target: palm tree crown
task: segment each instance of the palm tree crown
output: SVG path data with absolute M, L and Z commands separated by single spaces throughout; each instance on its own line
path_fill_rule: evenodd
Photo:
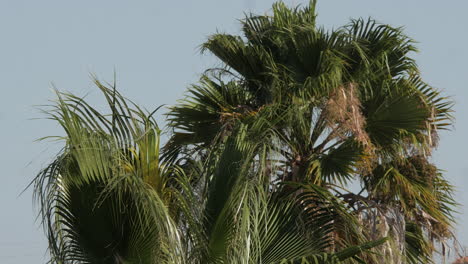
M 305 7 L 289 8 L 281 2 L 274 4 L 272 15 L 248 15 L 242 22 L 242 36 L 215 33 L 202 46 L 202 50 L 213 54 L 222 61 L 224 67 L 207 70 L 198 83 L 189 88 L 187 96 L 167 112 L 171 133 L 169 141 L 160 149 L 160 130 L 150 113 L 121 96 L 114 88 L 95 81 L 108 103 L 110 113 L 103 114 L 76 96 L 57 92 L 58 102 L 47 114 L 63 127 L 65 147 L 55 160 L 38 175 L 34 184 L 50 246 L 51 263 L 383 263 L 430 263 L 437 242 L 444 244 L 452 237 L 453 209 L 452 187 L 430 160 L 431 151 L 437 144 L 437 132 L 451 125 L 451 101 L 434 88 L 423 82 L 411 53 L 416 51 L 413 41 L 398 28 L 363 19 L 355 20 L 337 30 L 329 31 L 316 25 L 315 0 Z M 358 181 L 363 189 L 358 194 L 346 189 L 353 181 Z

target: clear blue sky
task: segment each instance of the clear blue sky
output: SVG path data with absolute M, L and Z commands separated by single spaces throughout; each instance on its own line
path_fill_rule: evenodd
M 172 104 L 182 96 L 186 87 L 197 80 L 201 72 L 216 61 L 211 57 L 199 55 L 198 47 L 209 34 L 219 31 L 239 33 L 239 20 L 245 12 L 268 13 L 273 1 L 261 0 L 132 1 L 104 0 L 97 1 L 31 0 L 0 0 L 0 147 L 1 181 L 0 190 L 0 263 L 8 264 L 31 263 L 44 263 L 46 244 L 34 210 L 30 190 L 19 195 L 36 174 L 52 157 L 61 145 L 32 142 L 37 138 L 48 135 L 58 135 L 62 133 L 55 124 L 42 120 L 30 120 L 42 116 L 33 106 L 43 104 L 54 97 L 51 88 L 53 83 L 57 88 L 88 96 L 92 100 L 98 95 L 89 78 L 89 73 L 96 73 L 102 80 L 112 81 L 114 68 L 117 72 L 119 89 L 128 97 L 150 109 L 162 104 Z M 458 189 L 457 200 L 461 205 L 457 232 L 463 244 L 468 246 L 468 192 L 463 191 L 468 184 L 467 136 L 468 132 L 467 107 L 468 48 L 467 19 L 468 1 L 402 0 L 386 1 L 364 0 L 318 0 L 319 23 L 328 28 L 337 27 L 354 18 L 371 16 L 382 22 L 397 26 L 405 26 L 407 34 L 419 42 L 420 53 L 415 55 L 425 80 L 454 98 L 457 103 L 455 116 L 457 120 L 454 131 L 442 134 L 439 148 L 433 157 L 435 162 L 446 171 L 446 175 Z M 296 5 L 307 1 L 287 0 L 286 3 Z

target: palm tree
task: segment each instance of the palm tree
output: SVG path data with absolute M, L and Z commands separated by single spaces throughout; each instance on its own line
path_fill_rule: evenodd
M 413 40 L 406 36 L 401 29 L 363 19 L 353 20 L 347 25 L 334 31 L 328 31 L 316 25 L 315 0 L 303 8 L 290 9 L 280 2 L 273 5 L 273 15 L 249 15 L 242 22 L 243 36 L 215 33 L 201 48 L 218 57 L 225 67 L 211 69 L 188 92 L 188 96 L 167 113 L 174 133 L 165 148 L 164 159 L 171 162 L 180 159 L 187 161 L 202 160 L 216 149 L 223 149 L 232 136 L 241 128 L 249 130 L 252 138 L 259 134 L 267 142 L 253 152 L 252 157 L 264 166 L 265 181 L 273 190 L 279 183 L 290 187 L 282 190 L 289 195 L 292 182 L 302 186 L 317 186 L 334 195 L 360 224 L 365 237 L 371 241 L 385 236 L 391 238 L 380 250 L 388 263 L 431 263 L 436 241 L 444 244 L 452 237 L 453 209 L 452 187 L 430 160 L 431 151 L 437 144 L 437 132 L 451 125 L 451 101 L 441 95 L 439 91 L 423 82 L 411 53 L 416 51 Z M 330 251 L 342 249 L 360 239 L 347 228 L 347 232 L 334 232 Z M 358 194 L 347 191 L 346 186 L 354 179 L 361 182 L 362 189 Z M 300 187 L 294 191 L 298 194 L 305 190 Z
M 179 252 L 183 251 L 184 242 L 177 227 L 177 215 L 182 208 L 171 206 L 177 199 L 176 184 L 170 181 L 180 178 L 180 172 L 159 161 L 159 140 L 160 130 L 152 118 L 135 105 L 130 105 L 115 91 L 110 90 L 96 80 L 107 100 L 111 109 L 111 116 L 103 115 L 83 100 L 73 95 L 57 92 L 57 104 L 47 112 L 51 119 L 57 121 L 65 131 L 65 136 L 57 138 L 65 142 L 65 146 L 53 162 L 39 173 L 35 181 L 35 193 L 40 204 L 44 227 L 48 235 L 51 263 L 153 263 L 152 259 L 161 259 L 162 263 L 183 263 L 183 256 Z
M 40 172 L 34 181 L 36 199 L 39 201 L 43 223 L 49 241 L 50 263 L 100 263 L 125 264 L 148 263 L 337 263 L 360 260 L 359 254 L 385 242 L 384 238 L 368 243 L 362 239 L 341 250 L 330 250 L 333 234 L 339 229 L 353 231 L 358 225 L 348 209 L 327 190 L 316 185 L 272 185 L 269 180 L 270 172 L 263 162 L 267 156 L 259 156 L 269 145 L 272 134 L 258 121 L 234 126 L 221 145 L 205 150 L 204 155 L 170 162 L 160 159 L 160 130 L 151 114 L 121 96 L 113 87 L 109 88 L 96 79 L 95 83 L 104 96 L 110 110 L 109 114 L 102 113 L 82 99 L 71 94 L 57 92 L 57 103 L 44 111 L 65 130 L 65 136 L 55 138 L 64 142 L 65 146 L 49 166 Z M 301 189 L 300 195 L 290 188 Z
M 150 113 L 126 99 L 114 89 L 94 80 L 106 99 L 111 113 L 103 114 L 82 99 L 71 94 L 57 92 L 57 103 L 45 113 L 62 126 L 66 135 L 58 138 L 66 144 L 52 163 L 39 173 L 34 182 L 36 198 L 39 202 L 44 226 L 49 240 L 50 263 L 356 263 L 431 263 L 435 245 L 452 237 L 453 209 L 452 187 L 430 160 L 430 153 L 437 143 L 437 132 L 451 125 L 451 102 L 436 90 L 422 81 L 416 64 L 410 56 L 416 49 L 412 41 L 401 30 L 369 20 L 353 20 L 347 25 L 331 32 L 316 26 L 315 1 L 306 7 L 291 9 L 280 3 L 274 4 L 272 16 L 249 15 L 242 21 L 243 37 L 216 33 L 202 47 L 220 59 L 225 67 L 208 70 L 197 84 L 189 89 L 188 96 L 170 110 L 168 116 L 173 133 L 168 143 L 160 150 L 160 129 Z M 356 194 L 346 189 L 353 180 L 360 181 L 362 190 Z

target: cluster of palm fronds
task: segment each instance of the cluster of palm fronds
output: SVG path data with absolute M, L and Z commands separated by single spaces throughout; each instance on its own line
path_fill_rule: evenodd
M 115 89 L 96 82 L 106 99 L 111 112 L 105 115 L 74 95 L 57 92 L 58 103 L 47 113 L 65 129 L 65 147 L 53 162 L 38 175 L 34 183 L 48 237 L 52 263 L 343 263 L 431 263 L 437 242 L 442 245 L 452 237 L 453 209 L 452 187 L 429 160 L 431 150 L 437 145 L 437 132 L 451 125 L 451 102 L 421 80 L 417 66 L 409 54 L 416 50 L 412 42 L 401 30 L 369 20 L 353 20 L 347 25 L 331 32 L 316 26 L 315 1 L 306 7 L 291 9 L 280 3 L 273 5 L 273 15 L 249 16 L 242 21 L 243 37 L 216 33 L 203 45 L 203 50 L 212 53 L 223 62 L 223 67 L 207 70 L 198 84 L 190 87 L 187 96 L 168 112 L 170 140 L 160 148 L 160 130 L 151 114 L 122 97 Z M 361 182 L 362 190 L 355 194 L 345 188 L 354 181 Z

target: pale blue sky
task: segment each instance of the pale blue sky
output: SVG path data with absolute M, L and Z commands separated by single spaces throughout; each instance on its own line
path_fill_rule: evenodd
M 128 1 L 109 0 L 91 1 L 41 0 L 0 0 L 0 135 L 2 178 L 0 189 L 0 263 L 8 264 L 31 263 L 44 263 L 46 244 L 32 205 L 31 189 L 18 196 L 36 174 L 51 158 L 61 145 L 55 144 L 33 143 L 41 136 L 62 134 L 56 125 L 46 120 L 29 120 L 41 116 L 33 106 L 47 103 L 53 96 L 51 82 L 58 88 L 82 95 L 88 93 L 92 101 L 98 93 L 91 83 L 88 73 L 96 73 L 102 80 L 112 81 L 114 68 L 117 72 L 119 89 L 128 97 L 150 109 L 162 104 L 173 104 L 177 98 L 181 98 L 186 87 L 197 80 L 201 72 L 215 62 L 212 57 L 199 55 L 198 47 L 208 35 L 218 31 L 239 33 L 239 19 L 247 12 L 263 13 L 269 10 L 273 1 L 265 0 Z M 468 247 L 468 222 L 466 212 L 468 208 L 468 192 L 463 192 L 467 183 L 468 161 L 466 157 L 468 128 L 467 107 L 468 50 L 466 46 L 468 41 L 467 20 L 468 1 L 402 0 L 385 1 L 367 0 L 320 0 L 318 6 L 318 22 L 328 28 L 341 26 L 352 18 L 371 16 L 382 22 L 397 26 L 405 26 L 407 34 L 419 42 L 420 53 L 415 55 L 425 80 L 454 97 L 457 122 L 454 131 L 442 134 L 439 148 L 433 159 L 446 173 L 447 177 L 458 188 L 457 201 L 466 206 L 460 207 L 458 234 L 462 243 Z M 308 2 L 287 0 L 288 5 Z

